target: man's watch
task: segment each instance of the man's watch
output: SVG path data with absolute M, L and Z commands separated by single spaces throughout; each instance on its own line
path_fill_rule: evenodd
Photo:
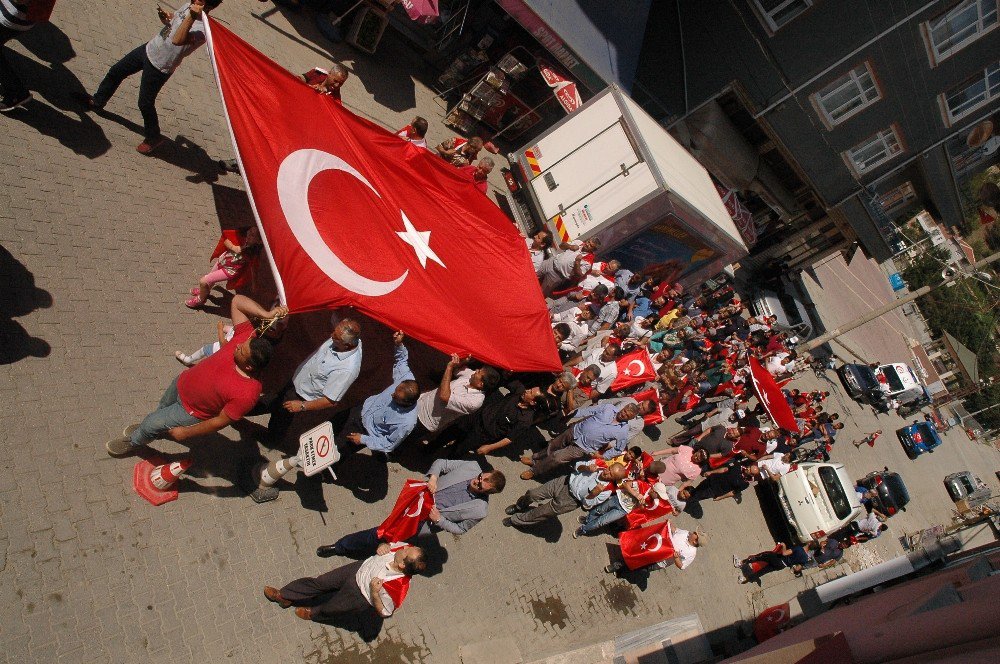
M 301 412 L 305 412 L 307 409 L 306 402 L 302 400 L 300 410 Z

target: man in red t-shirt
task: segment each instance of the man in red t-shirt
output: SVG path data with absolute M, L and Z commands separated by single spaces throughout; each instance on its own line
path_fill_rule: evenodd
M 141 424 L 127 427 L 124 432 L 106 443 L 107 452 L 114 457 L 127 456 L 156 439 L 163 438 L 179 441 L 216 432 L 242 418 L 257 402 L 262 388 L 257 376 L 270 360 L 272 349 L 270 342 L 256 336 L 250 317 L 266 319 L 287 316 L 287 307 L 276 307 L 268 311 L 249 298 L 238 295 L 233 299 L 231 315 L 235 330 L 232 339 L 213 355 L 181 373 L 166 390 L 156 410 L 145 417 Z

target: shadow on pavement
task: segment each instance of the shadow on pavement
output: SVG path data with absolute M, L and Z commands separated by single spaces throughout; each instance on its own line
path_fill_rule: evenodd
M 36 310 L 48 308 L 53 305 L 52 295 L 47 291 L 36 286 L 34 276 L 26 267 L 5 248 L 0 244 L 0 281 L 4 286 L 0 291 L 0 364 L 11 364 L 28 357 L 47 357 L 51 352 L 51 344 L 40 338 L 31 336 L 25 328 L 13 318 L 27 315 Z
M 37 25 L 31 30 L 19 36 L 20 43 L 38 59 L 48 63 L 48 67 L 30 58 L 8 51 L 12 66 L 31 89 L 47 102 L 33 101 L 8 116 L 32 127 L 42 134 L 54 138 L 75 153 L 92 160 L 106 153 L 112 147 L 102 128 L 83 111 L 73 95 L 85 92 L 84 86 L 65 64 L 76 56 L 69 38 L 54 24 L 46 22 Z

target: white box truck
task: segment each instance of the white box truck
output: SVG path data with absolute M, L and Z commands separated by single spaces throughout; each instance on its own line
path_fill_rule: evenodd
M 668 132 L 616 86 L 609 87 L 509 157 L 536 222 L 549 226 L 558 243 L 597 238 L 602 242 L 601 259 L 618 259 L 626 267 L 662 278 L 677 279 L 689 286 L 706 278 L 747 254 L 747 249 L 707 171 Z

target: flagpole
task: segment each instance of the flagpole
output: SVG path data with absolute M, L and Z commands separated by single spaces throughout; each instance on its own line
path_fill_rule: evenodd
M 279 300 L 282 306 L 287 306 L 285 291 L 282 279 L 277 267 L 269 244 L 268 237 L 264 230 L 246 173 L 229 114 L 226 98 L 222 88 L 216 60 L 212 35 L 210 17 L 206 15 L 204 21 L 207 45 L 213 72 L 215 76 L 223 107 L 227 127 L 229 131 L 240 172 L 264 249 L 277 287 Z

